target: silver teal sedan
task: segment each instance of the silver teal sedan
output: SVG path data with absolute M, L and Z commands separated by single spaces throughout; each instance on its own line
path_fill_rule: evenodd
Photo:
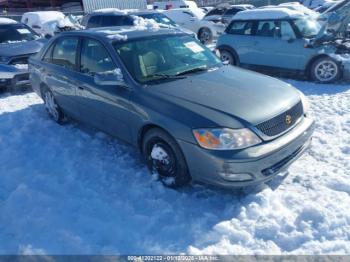
M 112 28 L 103 28 L 62 33 L 52 39 L 40 53 L 30 59 L 30 69 L 32 85 L 37 94 L 43 98 L 46 108 L 53 120 L 61 123 L 68 117 L 92 126 L 120 139 L 138 148 L 143 155 L 151 173 L 155 173 L 165 185 L 171 187 L 183 186 L 191 181 L 199 181 L 218 186 L 232 188 L 258 184 L 272 179 L 291 164 L 308 148 L 314 128 L 313 121 L 307 114 L 308 104 L 303 94 L 290 85 L 276 79 L 228 65 L 223 65 L 212 52 L 192 37 L 174 29 L 154 28 L 134 28 L 119 30 Z

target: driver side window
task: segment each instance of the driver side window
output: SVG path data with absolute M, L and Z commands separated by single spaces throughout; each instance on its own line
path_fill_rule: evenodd
M 93 75 L 99 73 L 115 70 L 117 67 L 108 52 L 103 45 L 99 42 L 95 40 L 89 39 L 85 39 L 82 45 L 81 56 L 80 71 L 84 74 Z

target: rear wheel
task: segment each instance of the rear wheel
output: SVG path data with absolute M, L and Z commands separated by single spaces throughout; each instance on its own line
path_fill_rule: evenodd
M 43 98 L 46 110 L 54 121 L 61 124 L 63 122 L 64 118 L 64 114 L 57 103 L 52 92 L 47 88 L 46 87 L 43 91 Z
M 210 29 L 208 28 L 204 28 L 200 29 L 198 34 L 198 38 L 202 44 L 210 44 L 213 40 L 213 35 Z
M 335 81 L 339 79 L 341 74 L 341 70 L 339 64 L 334 60 L 328 57 L 323 57 L 318 59 L 312 64 L 311 71 L 311 77 L 314 81 L 322 83 L 330 83 Z
M 168 134 L 164 131 L 158 128 L 154 128 L 147 132 L 144 137 L 142 147 L 144 156 L 147 162 L 148 167 L 152 173 L 157 175 L 162 183 L 166 186 L 172 188 L 177 188 L 185 185 L 189 183 L 191 179 L 188 170 L 186 162 L 182 152 L 176 141 Z
M 220 54 L 220 58 L 223 63 L 227 63 L 231 65 L 237 65 L 237 61 L 235 57 L 230 51 L 226 50 L 222 49 L 224 50 L 219 50 Z

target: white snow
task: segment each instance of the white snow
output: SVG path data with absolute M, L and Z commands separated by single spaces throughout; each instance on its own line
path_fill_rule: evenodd
M 0 23 L 1 25 L 10 24 L 15 24 L 18 22 L 16 21 L 11 19 L 0 17 Z
M 122 10 L 115 8 L 106 8 L 102 9 L 99 9 L 94 11 L 93 13 L 100 13 L 104 14 L 108 13 L 112 13 L 116 15 L 125 15 L 127 14 L 127 10 Z
M 161 161 L 165 161 L 167 160 L 169 156 L 168 155 L 164 149 L 156 145 L 152 148 L 151 155 L 152 159 Z
M 316 119 L 316 128 L 312 148 L 290 167 L 288 176 L 280 176 L 257 192 L 242 194 L 215 189 L 200 185 L 192 185 L 178 191 L 167 189 L 158 181 L 150 176 L 137 151 L 106 135 L 74 122 L 62 126 L 54 123 L 48 116 L 40 98 L 33 93 L 12 95 L 6 94 L 0 96 L 0 254 L 168 254 L 172 253 L 213 254 L 350 254 L 350 84 L 323 85 L 287 80 L 306 94 L 311 103 L 310 114 Z
M 268 19 L 274 19 L 293 18 L 299 18 L 305 16 L 302 12 L 294 10 L 284 7 L 274 8 L 276 7 L 269 7 L 267 8 L 260 8 L 249 10 L 238 12 L 234 17 L 235 20 L 247 20 Z

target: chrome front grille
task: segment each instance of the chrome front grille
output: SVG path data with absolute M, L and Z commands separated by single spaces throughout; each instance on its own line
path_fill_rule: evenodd
M 272 137 L 276 136 L 286 131 L 297 123 L 303 115 L 303 113 L 304 115 L 302 102 L 300 100 L 300 102 L 288 110 L 281 114 L 269 120 L 264 122 L 257 125 L 256 126 L 257 129 L 267 136 Z

